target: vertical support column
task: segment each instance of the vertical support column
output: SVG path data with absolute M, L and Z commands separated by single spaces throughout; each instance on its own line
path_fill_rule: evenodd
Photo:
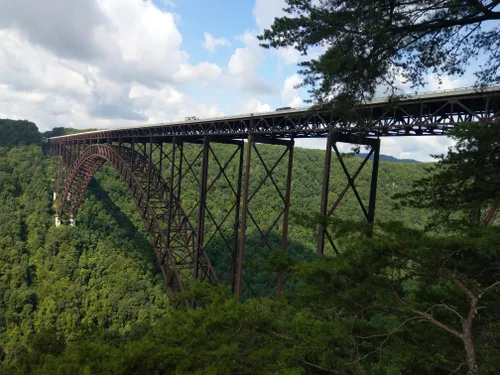
M 58 154 L 57 158 L 58 158 L 59 169 L 58 180 L 58 194 L 62 194 L 61 193 L 63 189 L 63 180 L 64 182 L 63 173 L 64 173 L 63 168 L 64 168 L 63 149 L 62 142 L 58 142 Z
M 200 193 L 198 212 L 197 244 L 196 249 L 194 256 L 194 275 L 195 279 L 200 278 L 199 260 L 203 253 L 204 239 L 204 231 L 206 204 L 206 196 L 207 184 L 208 170 L 209 148 L 209 140 L 207 136 L 205 136 L 203 142 L 202 167 L 201 171 L 200 188 Z
M 249 183 L 250 177 L 251 153 L 254 142 L 254 138 L 252 134 L 249 134 L 248 138 L 247 147 L 246 159 L 245 164 L 245 172 L 243 192 L 243 203 L 241 221 L 240 241 L 239 246 L 239 254 L 237 270 L 236 291 L 236 297 L 239 302 L 241 295 L 242 280 L 243 272 L 243 261 L 245 245 L 246 224 L 247 220 L 248 208 Z
M 171 235 L 171 229 L 173 217 L 173 207 L 174 207 L 173 203 L 174 191 L 173 193 L 174 187 L 175 171 L 176 165 L 175 167 L 176 155 L 176 140 L 175 136 L 172 140 L 172 148 L 170 172 L 170 188 L 168 194 L 168 207 L 167 230 L 167 247 L 170 247 Z
M 233 235 L 231 267 L 231 274 L 230 278 L 231 288 L 233 295 L 235 292 L 235 277 L 237 269 L 236 266 L 236 262 L 238 251 L 238 238 L 240 222 L 240 208 L 241 196 L 242 180 L 243 168 L 244 146 L 242 143 L 239 147 L 239 159 L 237 187 L 236 196 L 235 215 L 235 219 L 233 228 Z
M 283 218 L 282 243 L 281 252 L 286 254 L 287 250 L 288 229 L 289 221 L 289 213 L 291 190 L 293 163 L 294 142 L 293 139 L 288 146 L 288 165 L 286 187 Z M 284 286 L 284 271 L 280 271 L 278 278 L 277 296 L 278 300 L 281 296 Z
M 179 153 L 178 152 L 179 164 L 178 173 L 177 194 L 179 201 L 181 201 L 181 189 L 182 185 L 183 173 L 182 169 L 184 157 L 183 152 L 183 146 L 184 144 L 182 140 L 178 145 Z
M 60 218 L 58 214 L 58 206 L 57 195 L 60 195 L 62 190 L 62 168 L 63 162 L 61 152 L 61 143 L 59 142 L 55 144 L 54 155 L 57 161 L 56 172 L 55 183 L 54 190 L 55 188 L 54 197 L 54 204 L 56 209 L 55 226 L 60 228 L 61 222 Z
M 163 156 L 164 158 L 163 151 L 163 143 L 164 142 L 160 141 L 159 146 L 159 156 L 160 158 L 159 163 L 159 167 L 158 168 L 160 176 L 163 177 L 163 168 L 162 170 L 163 164 Z
M 325 155 L 325 159 L 323 175 L 323 180 L 321 198 L 320 210 L 320 214 L 325 218 L 327 213 L 328 195 L 330 174 L 331 164 L 331 158 L 333 139 L 334 134 L 331 129 L 328 134 Z M 322 255 L 324 252 L 324 245 L 325 235 L 326 223 L 321 223 L 318 235 L 317 254 Z
M 149 161 L 148 176 L 148 182 L 146 196 L 147 208 L 149 204 L 150 193 L 151 189 L 151 175 L 152 157 L 153 151 L 152 146 L 153 148 L 153 141 L 152 134 L 150 131 L 149 148 L 149 153 L 148 157 Z
M 368 228 L 367 235 L 371 237 L 373 233 L 373 225 L 375 216 L 376 194 L 377 190 L 378 174 L 379 165 L 380 145 L 380 139 L 376 139 L 372 146 L 374 158 L 373 161 L 371 181 L 369 202 L 368 211 Z
M 134 141 L 134 137 L 132 137 L 131 142 L 131 149 L 132 153 L 131 158 L 131 171 L 133 174 L 134 166 L 134 156 L 135 152 L 134 148 L 135 144 Z

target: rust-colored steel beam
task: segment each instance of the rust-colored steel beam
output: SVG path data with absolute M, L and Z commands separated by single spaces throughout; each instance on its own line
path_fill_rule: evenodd
M 241 297 L 242 288 L 243 274 L 243 265 L 245 246 L 245 241 L 247 221 L 248 210 L 249 185 L 251 166 L 251 155 L 254 142 L 253 136 L 251 133 L 248 137 L 245 164 L 245 170 L 243 188 L 243 202 L 241 218 L 240 222 L 241 224 L 239 247 L 238 261 L 237 266 L 236 289 L 236 297 L 239 301 Z
M 204 138 L 202 153 L 202 163 L 201 168 L 199 200 L 198 209 L 198 227 L 197 244 L 196 251 L 194 257 L 195 263 L 194 270 L 194 274 L 195 280 L 199 278 L 198 271 L 198 259 L 204 252 L 204 245 L 205 223 L 206 204 L 207 184 L 208 174 L 209 152 L 209 143 L 208 136 Z
M 66 181 L 64 191 L 60 198 L 58 212 L 60 217 L 70 213 L 75 214 L 82 200 L 84 192 L 91 178 L 104 162 L 108 161 L 126 182 L 143 219 L 158 260 L 162 274 L 169 291 L 172 295 L 178 293 L 183 295 L 186 282 L 192 277 L 192 270 L 196 261 L 201 273 L 214 273 L 210 261 L 205 254 L 196 259 L 192 256 L 196 253 L 196 232 L 181 206 L 178 198 L 173 194 L 170 201 L 165 201 L 165 192 L 171 192 L 171 188 L 163 179 L 159 170 L 150 163 L 147 153 L 147 148 L 136 143 L 133 149 L 122 145 L 121 147 L 101 144 L 89 146 L 83 150 L 74 165 Z M 171 211 L 173 219 L 168 229 L 163 219 Z M 216 279 L 215 274 L 202 277 Z M 183 299 L 184 304 L 189 304 L 189 300 Z M 151 189 L 147 200 L 147 189 Z M 148 181 L 157 182 L 149 185 Z M 132 160 L 135 165 L 132 171 Z
M 292 140 L 288 147 L 288 161 L 287 172 L 286 187 L 284 203 L 284 209 L 283 220 L 281 252 L 286 254 L 288 245 L 288 237 L 289 215 L 291 192 L 293 161 L 294 144 Z M 285 277 L 284 272 L 285 271 L 281 270 L 278 277 L 277 298 L 279 299 L 283 291 L 285 282 Z
M 325 218 L 327 213 L 328 197 L 328 192 L 330 176 L 332 147 L 334 134 L 331 130 L 327 138 L 323 175 L 323 179 L 321 196 L 320 209 L 320 215 Z M 324 243 L 325 237 L 326 223 L 321 223 L 319 229 L 317 247 L 317 254 L 322 255 L 324 254 Z

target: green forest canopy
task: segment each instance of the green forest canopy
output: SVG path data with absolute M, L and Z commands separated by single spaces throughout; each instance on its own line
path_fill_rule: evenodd
M 340 255 L 314 260 L 315 224 L 304 222 L 302 214 L 317 210 L 320 179 L 310 178 L 322 174 L 323 151 L 296 149 L 294 171 L 290 259 L 286 267 L 290 288 L 282 300 L 254 299 L 238 304 L 223 289 L 194 284 L 191 288 L 204 307 L 193 310 L 175 310 L 170 307 L 146 234 L 126 187 L 108 166 L 104 166 L 90 185 L 77 219 L 78 226 L 55 228 L 53 223 L 51 162 L 38 144 L 0 146 L 0 374 L 223 374 L 242 373 L 269 374 L 368 373 L 392 374 L 409 373 L 430 374 L 467 373 L 464 337 L 468 337 L 463 319 L 472 318 L 473 344 L 480 374 L 496 374 L 500 362 L 499 339 L 499 290 L 496 285 L 500 268 L 498 252 L 499 228 L 456 231 L 452 237 L 426 233 L 419 229 L 427 221 L 428 212 L 408 207 L 395 211 L 391 197 L 394 192 L 410 189 L 412 180 L 425 175 L 424 164 L 382 163 L 380 172 L 377 235 L 372 239 L 363 238 L 346 220 L 335 222 L 342 251 Z M 266 188 L 250 208 L 265 221 L 276 195 Z M 352 195 L 339 210 L 338 219 L 355 219 L 360 212 Z M 261 149 L 266 158 L 276 158 L 280 151 L 269 145 Z M 341 175 L 333 173 L 332 191 L 344 187 Z M 363 195 L 368 176 L 360 175 L 359 190 Z M 212 207 L 225 205 L 214 192 Z M 348 166 L 352 169 L 361 160 L 349 157 Z M 256 163 L 252 173 L 257 177 L 264 169 Z M 479 296 L 481 309 L 469 314 Z M 192 187 L 186 179 L 186 200 Z M 186 147 L 188 155 L 196 150 Z

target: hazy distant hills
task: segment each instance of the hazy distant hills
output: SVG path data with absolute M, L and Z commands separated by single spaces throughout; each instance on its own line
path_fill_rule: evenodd
M 385 161 L 399 163 L 422 163 L 418 161 L 413 159 L 399 159 L 392 156 L 386 155 L 380 155 L 380 161 Z M 366 157 L 367 153 L 360 153 L 356 155 L 357 157 L 364 158 Z M 371 155 L 370 160 L 373 160 L 373 156 L 372 157 Z

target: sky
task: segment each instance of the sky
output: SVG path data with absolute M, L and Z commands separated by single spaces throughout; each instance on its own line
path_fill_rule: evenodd
M 301 82 L 297 64 L 303 57 L 294 49 L 266 50 L 260 47 L 256 35 L 271 25 L 275 17 L 283 14 L 284 0 L 43 0 L 0 0 L 0 118 L 27 119 L 36 123 L 41 132 L 60 126 L 79 128 L 113 128 L 179 120 L 189 116 L 205 117 L 269 111 L 282 106 L 300 107 L 308 97 L 306 88 L 296 89 Z M 431 160 L 430 155 L 445 152 L 453 142 L 445 137 L 413 137 L 409 138 L 383 138 L 381 153 L 388 155 L 425 161 Z M 435 77 L 429 76 L 426 91 L 464 87 L 474 83 L 467 80 L 445 77 L 440 84 Z M 324 148 L 324 139 L 297 140 L 296 144 L 301 147 Z M 340 150 L 349 151 L 349 146 L 343 145 Z

